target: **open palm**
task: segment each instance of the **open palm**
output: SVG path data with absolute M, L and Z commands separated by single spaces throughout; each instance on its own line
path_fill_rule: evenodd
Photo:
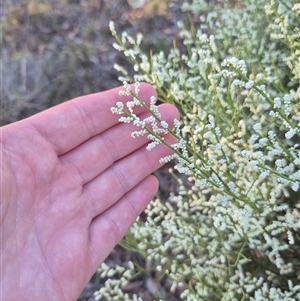
M 110 109 L 118 101 L 127 101 L 126 97 L 119 98 L 118 89 L 80 97 L 19 122 L 1 128 L 1 199 L 0 220 L 1 242 L 0 249 L 1 277 L 0 300 L 76 300 L 96 269 L 126 232 L 157 191 L 157 180 L 150 174 L 160 166 L 159 158 L 171 152 L 162 144 L 149 153 L 145 148 L 146 138 L 132 139 L 129 134 L 134 130 L 133 125 L 118 123 L 118 116 L 111 114 Z M 160 109 L 166 121 L 178 118 L 176 109 L 170 105 L 161 105 Z M 155 92 L 151 86 L 142 83 L 140 96 L 146 102 Z M 148 114 L 141 108 L 138 114 Z

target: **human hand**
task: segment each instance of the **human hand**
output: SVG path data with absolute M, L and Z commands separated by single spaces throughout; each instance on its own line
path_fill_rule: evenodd
M 76 300 L 97 268 L 134 222 L 136 218 L 149 202 L 156 192 L 158 185 L 156 178 L 150 174 L 160 166 L 159 158 L 170 154 L 170 150 L 162 144 L 149 153 L 145 148 L 148 139 L 143 136 L 132 140 L 130 133 L 135 129 L 133 125 L 117 123 L 119 116 L 111 114 L 110 109 L 118 101 L 126 102 L 128 97 L 119 97 L 118 88 L 109 91 L 80 97 L 60 105 L 29 118 L 1 128 L 1 154 L 0 161 L 1 185 L 0 230 L 1 235 L 0 246 L 0 284 L 0 300 Z M 159 107 L 164 119 L 171 122 L 174 118 L 178 118 L 178 113 L 175 107 L 166 104 Z M 155 92 L 151 86 L 142 83 L 139 95 L 146 103 Z M 139 108 L 138 114 L 147 114 L 143 108 Z M 172 137 L 166 136 L 167 141 L 174 142 Z

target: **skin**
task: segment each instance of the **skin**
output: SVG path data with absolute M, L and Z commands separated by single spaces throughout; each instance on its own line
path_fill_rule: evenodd
M 109 110 L 118 101 L 126 102 L 130 97 L 118 96 L 119 88 L 108 91 L 79 97 L 26 119 L 1 128 L 0 169 L 1 180 L 0 225 L 0 300 L 76 300 L 96 270 L 123 236 L 156 193 L 158 186 L 158 180 L 150 174 L 161 166 L 159 158 L 172 153 L 166 146 L 160 145 L 150 152 L 145 149 L 147 141 L 146 137 L 131 138 L 130 133 L 136 128 L 132 125 L 118 123 L 119 115 L 113 115 Z M 164 119 L 171 123 L 174 118 L 180 118 L 175 107 L 166 104 L 159 107 Z M 140 96 L 147 104 L 151 95 L 156 95 L 151 85 L 141 84 Z M 144 109 L 140 108 L 135 112 L 142 116 L 148 116 Z M 174 142 L 174 138 L 166 136 L 167 141 Z

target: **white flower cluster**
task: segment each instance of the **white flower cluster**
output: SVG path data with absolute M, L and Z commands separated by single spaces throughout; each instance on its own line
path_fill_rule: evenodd
M 163 135 L 168 133 L 169 126 L 167 122 L 161 120 L 161 115 L 158 109 L 159 108 L 155 105 L 156 99 L 153 95 L 150 100 L 150 106 L 147 108 L 151 114 L 151 115 L 143 119 L 136 115 L 133 109 L 138 106 L 146 106 L 138 97 L 140 87 L 140 83 L 136 81 L 134 91 L 132 91 L 130 85 L 124 80 L 124 90 L 119 91 L 120 96 L 124 95 L 133 97 L 132 101 L 127 101 L 125 105 L 120 101 L 116 103 L 115 107 L 110 108 L 112 113 L 122 115 L 119 119 L 119 122 L 126 123 L 132 123 L 140 129 L 131 133 L 132 137 L 134 138 L 146 135 L 150 142 L 147 147 L 148 150 L 152 150 L 156 146 L 164 141 Z
M 100 266 L 97 272 L 97 276 L 102 280 L 104 279 L 106 280 L 103 286 L 99 290 L 94 293 L 94 300 L 103 300 L 104 297 L 106 301 L 107 300 L 118 301 L 118 300 L 131 301 L 142 301 L 142 299 L 136 295 L 130 296 L 122 291 L 122 288 L 129 284 L 130 281 L 134 275 L 134 264 L 130 261 L 126 264 L 126 268 L 118 265 L 114 267 L 109 267 L 105 262 Z
M 284 58 L 285 63 L 286 62 L 294 76 L 292 79 L 298 81 L 299 84 L 300 74 L 300 39 L 299 20 L 300 14 L 299 3 L 294 1 L 290 1 L 286 3 L 281 3 L 277 4 L 277 1 L 270 1 L 266 6 L 266 13 L 268 17 L 272 19 L 272 23 L 270 27 L 272 31 L 271 37 L 275 40 L 283 41 L 287 46 L 290 51 Z M 291 30 L 292 27 L 295 30 Z
M 150 141 L 146 148 L 149 152 L 150 151 L 161 143 L 163 143 L 170 147 L 175 152 L 173 155 L 169 155 L 160 159 L 160 163 L 166 163 L 176 158 L 179 161 L 178 168 L 182 173 L 189 173 L 189 169 L 193 168 L 188 157 L 187 144 L 185 140 L 181 138 L 175 144 L 169 144 L 164 141 L 163 135 L 170 133 L 176 137 L 180 137 L 181 128 L 180 130 L 181 123 L 176 119 L 174 119 L 174 129 L 170 128 L 168 123 L 160 118 L 162 117 L 156 104 L 156 99 L 153 95 L 150 99 L 150 105 L 148 108 L 138 96 L 140 85 L 139 81 L 135 83 L 135 89 L 133 92 L 130 86 L 125 80 L 123 83 L 124 89 L 119 92 L 120 96 L 124 95 L 129 96 L 133 96 L 133 100 L 127 101 L 125 105 L 120 101 L 116 103 L 115 107 L 110 108 L 112 113 L 122 115 L 119 119 L 119 122 L 126 123 L 132 123 L 140 129 L 132 132 L 131 136 L 134 138 L 146 135 Z M 142 119 L 134 113 L 134 108 L 138 106 L 143 106 L 151 115 L 143 119 Z
M 173 129 L 162 121 L 153 101 L 148 109 L 154 118 L 145 121 L 137 119 L 132 109 L 136 105 L 141 105 L 137 97 L 133 97 L 134 106 L 118 103 L 113 111 L 127 115 L 121 117 L 120 121 L 133 123 L 142 128 L 133 135 L 146 134 L 151 141 L 147 148 L 151 149 L 158 143 L 163 143 L 160 137 L 166 133 L 174 134 L 179 141 L 171 146 L 175 153 L 172 157 L 160 158 L 163 163 L 176 158 L 175 171 L 171 172 L 179 184 L 179 193 L 171 193 L 167 202 L 157 199 L 146 208 L 147 222 L 137 222 L 130 231 L 131 240 L 136 241 L 135 249 L 143 255 L 151 268 L 171 281 L 170 291 L 179 294 L 182 300 L 286 300 L 293 301 L 300 300 L 300 276 L 299 272 L 300 244 L 300 127 L 299 46 L 300 10 L 295 1 L 266 0 L 264 5 L 255 0 L 247 0 L 234 4 L 230 1 L 215 1 L 213 5 L 205 0 L 194 0 L 184 2 L 183 9 L 200 17 L 200 27 L 190 32 L 181 22 L 179 26 L 185 49 L 174 47 L 167 56 L 162 52 L 147 57 L 137 46 L 140 40 L 135 42 L 124 34 L 119 47 L 134 55 L 135 80 L 149 81 L 156 87 L 161 98 L 177 105 L 182 113 L 181 122 L 175 121 Z M 189 181 L 183 182 L 184 177 L 179 173 L 184 173 Z M 148 132 L 147 128 L 153 128 L 153 133 Z M 132 93 L 125 88 L 125 94 Z

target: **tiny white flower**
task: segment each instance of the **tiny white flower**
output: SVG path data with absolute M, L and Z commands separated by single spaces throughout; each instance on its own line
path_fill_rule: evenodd
M 286 133 L 285 135 L 286 139 L 291 139 L 296 133 L 295 129 L 291 129 L 287 132 Z
M 112 34 L 115 35 L 116 33 L 115 26 L 113 21 L 110 21 L 109 24 L 109 28 Z
M 249 81 L 245 83 L 245 88 L 249 90 L 250 89 L 253 87 L 254 83 L 252 80 L 249 80 Z
M 163 121 L 162 120 L 161 125 L 162 127 L 166 129 L 168 129 L 168 125 L 169 126 L 167 122 Z
M 299 183 L 297 182 L 295 183 L 293 183 L 291 187 L 293 190 L 294 191 L 298 191 L 299 189 Z

